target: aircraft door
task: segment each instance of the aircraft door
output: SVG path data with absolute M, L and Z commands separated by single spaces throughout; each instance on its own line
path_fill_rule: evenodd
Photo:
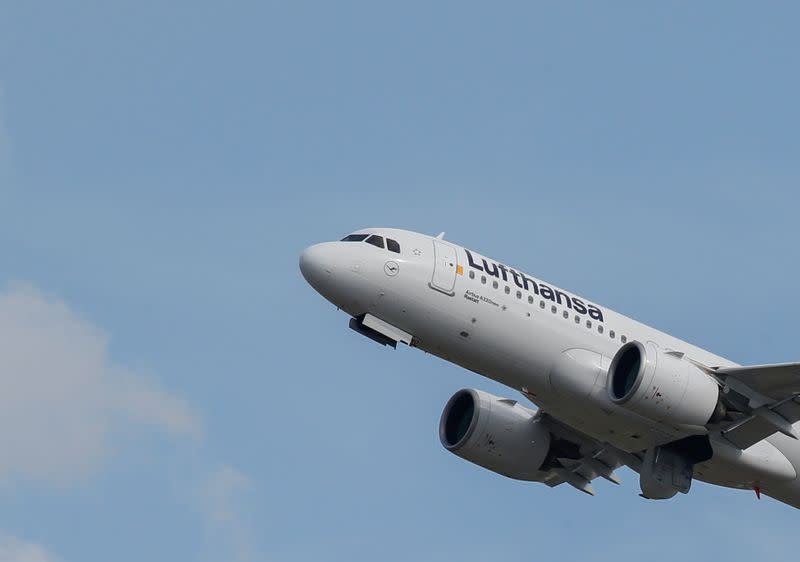
M 433 239 L 434 251 L 434 268 L 433 275 L 430 287 L 453 297 L 456 278 L 456 271 L 458 266 L 456 249 L 452 246 L 438 239 Z

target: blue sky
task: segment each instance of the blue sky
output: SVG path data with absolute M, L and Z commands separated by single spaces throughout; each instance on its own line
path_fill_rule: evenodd
M 447 454 L 437 441 L 437 421 L 448 396 L 465 385 L 513 396 L 499 385 L 411 349 L 383 349 L 347 330 L 347 319 L 303 283 L 296 260 L 303 247 L 366 226 L 401 226 L 450 238 L 744 364 L 799 360 L 797 317 L 800 91 L 796 4 L 702 3 L 377 3 L 145 2 L 6 2 L 0 6 L 0 562 L 187 560 L 208 561 L 426 560 L 639 559 L 795 557 L 795 510 L 771 500 L 695 483 L 690 496 L 659 503 L 640 499 L 636 474 L 625 470 L 621 488 L 599 482 L 597 497 L 504 479 Z

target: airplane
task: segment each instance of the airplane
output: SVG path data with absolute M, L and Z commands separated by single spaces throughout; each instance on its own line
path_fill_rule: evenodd
M 688 493 L 693 479 L 729 488 L 753 490 L 800 509 L 800 427 L 800 363 L 742 366 L 631 319 L 573 293 L 438 236 L 391 228 L 366 228 L 338 240 L 312 245 L 303 251 L 298 262 L 303 277 L 322 296 L 350 316 L 349 327 L 373 341 L 396 349 L 398 343 L 419 349 L 506 385 L 520 394 L 508 399 L 470 388 L 458 390 L 445 405 L 439 424 L 439 439 L 446 450 L 484 468 L 513 479 L 542 483 L 551 487 L 566 484 L 594 496 L 593 481 L 598 477 L 619 485 L 616 469 L 624 465 L 638 472 L 642 498 L 661 500 Z M 523 397 L 537 407 L 533 410 L 519 402 Z

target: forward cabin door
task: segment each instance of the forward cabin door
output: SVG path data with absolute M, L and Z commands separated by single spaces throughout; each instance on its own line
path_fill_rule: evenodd
M 455 248 L 449 244 L 437 239 L 433 239 L 434 251 L 434 268 L 433 275 L 430 287 L 453 297 L 457 271 L 457 253 Z

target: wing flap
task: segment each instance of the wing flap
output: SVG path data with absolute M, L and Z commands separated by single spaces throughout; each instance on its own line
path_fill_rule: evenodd
M 776 429 L 766 421 L 755 416 L 749 416 L 720 431 L 720 434 L 733 445 L 742 450 L 746 449 L 758 442 L 771 435 L 776 433 Z
M 800 404 L 795 396 L 793 399 L 778 405 L 773 410 L 788 420 L 800 420 Z
M 778 401 L 755 408 L 746 416 L 721 429 L 720 434 L 737 447 L 743 450 L 771 435 L 779 432 L 798 440 L 798 435 L 792 426 L 800 420 L 800 395 L 793 394 Z

